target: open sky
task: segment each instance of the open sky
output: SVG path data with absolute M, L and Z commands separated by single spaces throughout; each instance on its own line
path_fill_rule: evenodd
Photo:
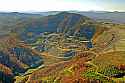
M 36 12 L 45 11 L 65 11 L 72 10 L 87 11 L 93 11 L 91 10 L 96 11 L 125 11 L 125 0 L 0 0 L 0 11 L 12 11 L 10 12 L 18 11 L 16 12 L 21 11 L 38 11 Z

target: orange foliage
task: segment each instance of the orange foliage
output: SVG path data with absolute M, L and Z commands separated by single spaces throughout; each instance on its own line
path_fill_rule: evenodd
M 116 67 L 121 70 L 125 70 L 125 64 L 121 64 Z
M 4 72 L 6 75 L 12 75 L 12 73 L 11 69 L 10 69 L 4 65 L 2 64 L 0 64 L 0 71 Z

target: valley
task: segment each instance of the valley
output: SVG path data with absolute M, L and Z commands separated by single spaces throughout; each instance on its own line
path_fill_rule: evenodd
M 106 22 L 98 22 L 92 19 L 81 14 L 68 12 L 63 12 L 59 13 L 45 16 L 38 14 L 29 14 L 11 13 L 10 17 L 16 16 L 16 19 L 10 19 L 12 20 L 8 26 L 4 25 L 7 29 L 7 34 L 0 34 L 0 82 L 5 83 L 120 83 L 125 82 L 125 59 L 124 61 L 125 55 L 125 24 L 114 23 Z M 5 33 L 1 24 L 1 26 L 2 32 Z M 0 17 L 4 14 L 0 14 Z M 5 17 L 2 19 L 7 19 Z

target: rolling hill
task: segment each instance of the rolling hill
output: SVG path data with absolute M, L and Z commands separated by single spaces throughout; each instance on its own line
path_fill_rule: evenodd
M 0 13 L 0 32 L 1 30 L 0 37 L 0 82 L 6 83 L 14 83 L 12 82 L 19 83 L 42 83 L 40 82 L 50 83 L 92 83 L 90 82 L 99 83 L 104 82 L 109 83 L 118 81 L 120 80 L 116 77 L 122 74 L 120 78 L 124 82 L 124 71 L 125 73 L 124 66 L 124 35 L 125 30 L 124 28 L 125 24 L 110 23 L 106 21 L 102 22 L 97 22 L 97 20 L 102 19 L 106 16 L 106 19 L 110 19 L 119 22 L 123 22 L 124 18 L 122 20 L 118 21 L 120 19 L 114 20 L 117 18 L 121 18 L 118 12 L 97 12 L 93 14 L 93 12 L 78 12 L 74 11 L 64 12 L 58 12 L 56 11 L 54 12 L 34 13 L 35 14 L 14 12 L 10 13 Z M 121 71 L 121 66 L 123 67 Z M 112 16 L 116 16 L 115 18 Z

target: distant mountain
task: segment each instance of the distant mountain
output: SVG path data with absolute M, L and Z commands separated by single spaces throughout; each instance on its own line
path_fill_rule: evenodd
M 91 11 L 87 11 L 89 12 L 77 12 L 77 13 L 91 18 L 92 19 L 97 20 L 95 21 L 99 21 L 106 22 L 104 21 L 108 22 L 121 23 L 125 23 L 125 12 L 113 12 L 99 11 L 101 12 L 97 11 L 98 12 Z
M 15 16 L 22 17 L 29 17 L 38 16 L 42 16 L 39 14 L 27 13 L 15 12 L 0 12 L 0 16 L 12 16 L 17 17 Z
M 75 13 L 83 15 L 88 17 L 94 20 L 99 21 L 106 22 L 104 21 L 108 22 L 121 23 L 125 23 L 125 12 L 120 12 L 116 11 L 112 12 L 104 11 L 66 11 L 70 13 Z M 54 15 L 61 12 L 62 11 L 51 11 L 49 12 L 37 12 L 34 14 L 40 14 L 44 16 L 50 15 Z
M 85 16 L 79 14 L 64 12 L 60 12 L 62 13 L 59 13 L 55 15 L 51 15 L 39 18 L 34 18 L 25 20 L 24 23 L 22 20 L 22 23 L 16 25 L 18 26 L 12 31 L 18 33 L 20 35 L 21 39 L 23 39 L 25 41 L 34 41 L 36 37 L 37 37 L 46 32 L 53 33 L 51 32 L 58 33 L 62 33 L 66 35 L 79 35 L 88 37 L 89 34 L 90 36 L 94 34 L 95 28 L 91 23 L 88 23 L 93 21 L 89 18 Z M 20 24 L 21 26 L 21 27 L 19 26 Z
M 39 14 L 45 16 L 51 15 L 55 15 L 59 13 L 61 13 L 61 11 L 50 11 L 46 12 L 29 12 L 29 14 Z
M 0 35 L 4 35 L 9 33 L 13 28 L 21 26 L 22 28 L 24 24 L 25 25 L 27 26 L 28 23 L 29 25 L 33 23 L 35 24 L 36 23 L 32 21 L 36 21 L 37 24 L 35 25 L 39 24 L 38 23 L 44 27 L 44 25 L 47 24 L 43 22 L 47 22 L 43 20 L 49 20 L 56 19 L 56 18 L 60 19 L 56 21 L 60 22 L 58 21 L 62 18 L 58 18 L 61 11 L 52 11 L 48 12 L 34 12 L 28 13 L 12 12 L 0 12 Z M 125 23 L 125 12 L 115 12 L 99 11 L 87 11 L 89 12 L 85 11 L 87 12 L 79 11 L 68 11 L 66 12 L 77 14 L 83 15 L 84 17 L 86 16 L 96 21 L 109 22 L 121 23 Z M 69 15 L 68 19 L 70 17 Z M 54 25 L 55 24 L 51 25 L 54 26 Z M 78 18 L 73 18 L 76 19 Z M 52 30 L 54 30 L 53 28 Z
M 15 27 L 15 25 L 19 23 L 28 19 L 34 18 L 38 18 L 42 17 L 42 15 L 36 14 L 20 13 L 18 12 L 0 12 L 0 35 L 4 35 L 9 33 L 11 30 L 11 29 Z

